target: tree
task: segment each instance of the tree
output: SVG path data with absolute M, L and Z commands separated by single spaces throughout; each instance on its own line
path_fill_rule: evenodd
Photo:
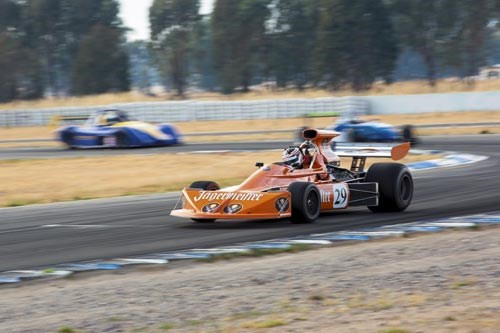
M 398 52 L 396 39 L 387 9 L 381 0 L 322 0 L 320 4 L 320 19 L 317 45 L 315 50 L 316 56 L 316 70 L 321 81 L 325 82 L 334 89 L 344 84 L 348 84 L 356 91 L 368 89 L 378 77 L 390 82 Z
M 188 61 L 190 49 L 190 40 L 194 25 L 199 20 L 199 0 L 155 0 L 151 6 L 149 14 L 151 29 L 151 38 L 160 67 L 160 71 L 165 77 L 169 77 L 179 96 L 183 96 L 187 85 L 188 70 L 189 66 Z
M 391 2 L 391 6 L 394 12 L 394 20 L 400 41 L 402 45 L 414 50 L 421 56 L 427 68 L 427 80 L 431 86 L 435 86 L 441 57 L 446 47 L 450 42 L 456 29 L 456 24 L 457 16 L 455 0 L 395 0 Z
M 39 98 L 42 94 L 42 87 L 35 55 L 28 49 L 22 46 L 20 39 L 15 33 L 4 32 L 0 34 L 0 73 L 2 73 L 2 77 L 0 81 L 0 102 L 7 102 L 17 98 L 26 99 Z
M 214 44 L 215 66 L 223 93 L 232 93 L 239 85 L 243 91 L 248 91 L 252 79 L 255 75 L 257 71 L 259 58 L 262 54 L 263 47 L 265 43 L 266 22 L 270 14 L 268 5 L 271 0 L 217 0 L 215 4 L 212 16 L 212 27 Z
M 210 91 L 214 91 L 218 85 L 217 79 L 214 66 L 214 53 L 213 36 L 211 28 L 211 19 L 209 16 L 205 16 L 195 25 L 192 36 L 190 49 L 192 50 L 191 55 L 193 66 L 192 66 L 195 77 L 195 83 L 202 88 Z
M 451 36 L 445 46 L 444 55 L 444 63 L 457 69 L 462 77 L 470 77 L 476 75 L 480 66 L 485 64 L 486 54 L 485 46 L 489 38 L 491 23 L 500 18 L 498 8 L 500 1 L 488 0 L 458 0 L 454 2 L 454 28 L 452 29 Z
M 73 93 L 77 95 L 94 94 L 109 92 L 115 92 L 128 91 L 130 87 L 130 83 L 128 73 L 128 57 L 122 46 L 122 35 L 121 31 L 116 29 L 97 24 L 90 31 L 82 40 L 79 46 L 79 50 L 75 61 L 72 79 Z
M 153 92 L 149 89 L 160 82 L 158 73 L 149 44 L 149 42 L 142 40 L 138 40 L 127 43 L 127 51 L 129 58 L 129 69 L 131 81 L 131 85 L 146 94 L 153 94 Z
M 290 81 L 300 90 L 310 79 L 309 66 L 311 55 L 310 51 L 314 46 L 316 28 L 315 25 L 315 8 L 316 1 L 306 0 L 276 0 L 271 10 L 276 17 L 271 20 L 272 24 L 268 35 L 271 42 L 271 69 L 276 79 L 277 86 L 282 87 L 286 87 Z

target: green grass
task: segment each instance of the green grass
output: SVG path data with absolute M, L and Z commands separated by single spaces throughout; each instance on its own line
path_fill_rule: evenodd
M 170 323 L 164 323 L 158 327 L 162 330 L 167 331 L 174 328 L 175 326 L 174 324 Z
M 275 249 L 254 249 L 247 252 L 223 253 L 219 254 L 215 254 L 208 258 L 199 259 L 198 261 L 205 262 L 215 262 L 221 260 L 229 260 L 237 258 L 248 257 L 259 257 L 276 254 L 285 253 L 295 253 L 309 250 L 313 248 L 313 246 L 306 244 L 293 244 L 289 248 Z
M 236 313 L 231 315 L 226 319 L 231 320 L 236 320 L 252 318 L 259 317 L 266 315 L 266 313 L 258 311 L 253 310 L 251 311 Z
M 203 321 L 201 320 L 191 320 L 187 321 L 186 325 L 194 326 L 198 326 L 203 324 Z
M 389 328 L 380 331 L 377 333 L 410 333 L 410 331 L 406 330 L 407 329 L 395 328 Z
M 247 322 L 242 324 L 242 327 L 245 328 L 259 329 L 276 327 L 281 326 L 287 325 L 287 322 L 281 319 L 277 318 L 275 319 L 271 319 L 259 321 L 251 322 Z
M 34 204 L 42 203 L 42 200 L 27 199 L 23 200 L 19 199 L 20 200 L 16 200 L 8 201 L 5 206 L 8 207 L 17 207 Z
M 56 332 L 61 333 L 76 333 L 77 331 L 73 328 L 66 326 L 64 327 L 62 327 Z
M 454 289 L 459 289 L 459 288 L 471 286 L 476 284 L 476 281 L 472 280 L 457 280 L 459 281 L 454 281 L 451 286 Z
M 127 319 L 125 319 L 121 317 L 110 317 L 106 319 L 108 320 L 106 321 L 113 322 L 118 322 L 126 320 Z

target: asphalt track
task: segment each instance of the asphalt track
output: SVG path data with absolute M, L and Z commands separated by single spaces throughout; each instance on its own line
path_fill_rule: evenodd
M 81 157 L 104 156 L 114 156 L 135 154 L 138 155 L 145 155 L 175 153 L 198 151 L 223 151 L 230 150 L 234 151 L 243 150 L 263 150 L 275 148 L 282 148 L 294 142 L 290 141 L 288 142 L 282 141 L 261 141 L 259 142 L 223 143 L 200 143 L 163 147 L 141 148 L 109 149 L 73 149 L 73 150 L 61 148 L 0 148 L 0 160 L 13 159 L 51 158 L 68 158 Z
M 313 233 L 335 231 L 348 228 L 386 225 L 500 210 L 500 178 L 497 173 L 500 168 L 500 136 L 482 135 L 484 136 L 424 138 L 421 149 L 443 149 L 491 156 L 487 160 L 470 165 L 418 172 L 414 172 L 415 190 L 413 203 L 406 212 L 398 213 L 372 213 L 365 208 L 356 208 L 321 216 L 316 223 L 304 225 L 294 225 L 286 221 L 224 221 L 211 224 L 200 224 L 167 215 L 179 199 L 176 194 L 171 194 L 105 199 L 0 209 L 0 271 L 38 267 L 76 261 L 129 256 L 138 254 L 227 245 L 240 242 L 261 240 Z M 245 149 L 239 143 L 236 149 Z M 275 148 L 268 143 L 266 148 Z

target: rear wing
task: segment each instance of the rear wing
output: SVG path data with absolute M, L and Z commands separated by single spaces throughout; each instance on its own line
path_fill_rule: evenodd
M 343 143 L 333 142 L 332 147 L 333 152 L 340 157 L 348 157 L 365 158 L 369 157 L 378 158 L 390 158 L 394 160 L 399 160 L 405 157 L 408 153 L 410 149 L 410 143 L 408 142 L 403 143 L 394 145 L 386 144 L 347 144 Z

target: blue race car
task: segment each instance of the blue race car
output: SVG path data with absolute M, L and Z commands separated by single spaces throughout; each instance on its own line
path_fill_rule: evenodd
M 400 128 L 397 128 L 391 125 L 379 122 L 371 121 L 364 121 L 357 118 L 350 118 L 346 119 L 341 119 L 335 124 L 327 128 L 328 129 L 343 133 L 339 141 L 356 142 L 402 142 L 400 141 L 415 143 L 417 142 L 414 131 L 413 126 L 409 125 L 405 125 Z
M 110 109 L 97 111 L 88 118 L 84 125 L 80 126 L 67 126 L 57 130 L 57 139 L 65 144 L 70 148 L 114 148 L 137 147 L 168 146 L 182 143 L 180 133 L 175 126 L 168 124 L 162 124 L 156 125 L 129 119 L 125 112 L 120 110 Z

